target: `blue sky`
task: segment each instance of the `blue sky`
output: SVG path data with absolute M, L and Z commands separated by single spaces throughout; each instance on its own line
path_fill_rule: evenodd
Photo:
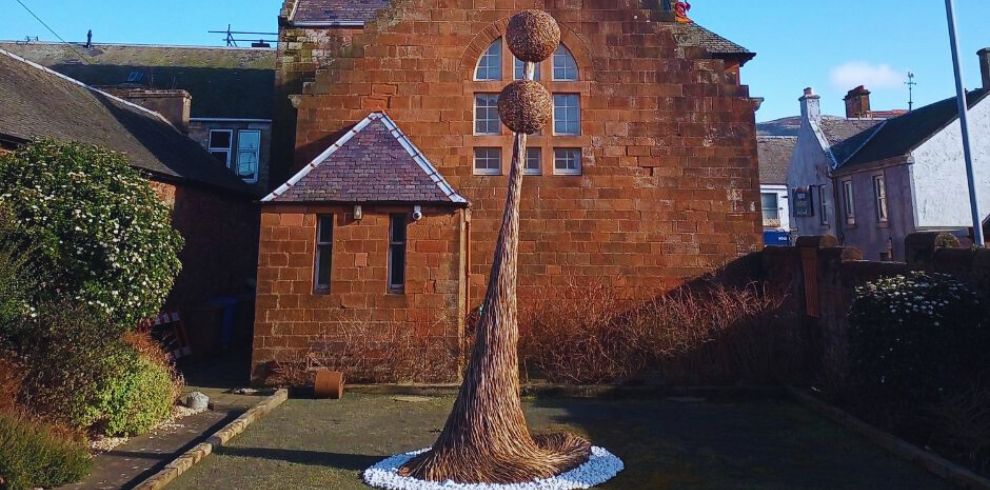
M 863 83 L 873 91 L 873 109 L 906 108 L 908 96 L 903 82 L 909 69 L 917 75 L 916 102 L 923 105 L 953 95 L 954 91 L 943 2 L 939 0 L 864 0 L 858 1 L 766 0 L 758 3 L 735 0 L 694 0 L 693 17 L 700 23 L 760 54 L 743 69 L 743 81 L 751 86 L 752 95 L 766 97 L 766 102 L 757 116 L 760 121 L 795 114 L 802 89 L 811 85 L 822 96 L 825 113 L 844 114 L 842 98 L 847 90 Z M 221 37 L 206 31 L 222 29 L 229 23 L 237 30 L 274 32 L 280 0 L 157 0 L 137 2 L 133 0 L 22 0 L 68 41 L 85 40 L 86 29 L 93 29 L 96 42 L 222 45 Z M 990 16 L 990 2 L 983 0 L 957 0 L 964 65 L 969 89 L 980 85 L 976 50 L 990 46 L 990 32 L 985 25 Z M 26 13 L 16 0 L 0 0 L 0 39 L 22 39 L 28 35 L 54 41 L 53 35 Z

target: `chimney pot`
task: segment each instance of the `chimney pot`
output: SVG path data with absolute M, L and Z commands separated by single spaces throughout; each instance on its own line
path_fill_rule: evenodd
M 801 113 L 802 119 L 809 120 L 813 119 L 818 121 L 821 117 L 820 96 L 816 95 L 813 88 L 809 87 L 804 89 L 803 95 L 799 100 L 801 103 Z
M 978 51 L 978 55 L 980 60 L 980 69 L 982 77 L 982 85 L 983 89 L 990 89 L 990 48 L 984 48 Z
M 871 92 L 861 85 L 848 92 L 844 99 L 846 106 L 846 118 L 870 118 L 872 114 L 870 103 L 870 98 Z

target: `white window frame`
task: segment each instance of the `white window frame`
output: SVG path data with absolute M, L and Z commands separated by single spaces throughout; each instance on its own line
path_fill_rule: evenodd
M 560 175 L 571 176 L 582 175 L 583 161 L 583 149 L 576 147 L 561 147 L 559 148 L 554 148 L 554 155 L 553 153 L 554 162 L 553 169 L 554 175 Z M 572 151 L 577 152 L 578 157 L 576 161 L 577 167 L 573 169 L 569 168 L 561 168 L 557 165 L 558 159 L 558 152 L 566 152 L 564 151 L 570 152 Z
M 514 56 L 513 57 L 513 80 L 525 80 L 525 63 Z M 534 81 L 539 81 L 541 77 L 540 76 L 540 67 L 541 63 L 535 63 L 534 77 Z
M 551 57 L 552 69 L 552 81 L 578 81 L 580 77 L 580 70 L 575 58 L 569 49 L 561 43 Z M 558 68 L 562 71 L 561 76 L 558 76 Z M 569 72 L 573 68 L 573 75 Z
M 824 226 L 830 225 L 830 221 L 828 210 L 828 205 L 826 189 L 825 185 L 816 186 L 819 194 L 818 203 L 820 214 L 820 224 Z
M 876 210 L 876 215 L 878 223 L 883 224 L 889 222 L 889 209 L 888 204 L 889 202 L 886 187 L 885 176 L 881 174 L 873 175 L 872 179 Z
M 502 38 L 498 38 L 491 44 L 479 58 L 474 71 L 474 81 L 498 81 L 503 79 L 502 57 L 503 55 Z M 485 78 L 481 77 L 480 74 L 482 63 L 491 58 L 497 58 L 497 74 L 494 79 L 489 77 Z M 486 71 L 490 70 L 490 66 L 486 65 Z M 492 53 L 493 50 L 498 50 L 494 53 Z
M 317 216 L 316 238 L 314 258 L 314 268 L 313 272 L 314 284 L 314 291 L 319 294 L 325 294 L 330 292 L 332 280 L 333 262 L 334 216 L 334 214 L 321 214 Z M 320 259 L 325 256 L 329 262 L 327 275 L 325 284 L 321 283 L 320 270 Z M 323 240 L 324 225 L 329 226 L 329 240 Z
M 856 221 L 855 203 L 855 199 L 853 183 L 851 179 L 841 180 L 842 188 L 843 210 L 844 217 L 847 225 L 855 225 Z
M 542 165 L 543 161 L 542 156 L 542 147 L 528 147 L 526 150 L 523 169 L 524 169 L 524 175 L 537 176 L 542 175 Z M 536 153 L 537 158 L 536 162 L 538 167 L 534 168 L 529 167 L 531 152 Z
M 498 94 L 486 93 L 475 93 L 473 107 L 474 116 L 473 125 L 474 134 L 483 136 L 500 135 L 502 132 L 502 124 L 498 112 L 497 104 Z M 479 111 L 479 102 L 482 97 L 489 98 L 493 101 L 493 105 L 485 105 L 485 110 L 491 112 L 488 115 L 493 117 L 493 119 L 485 119 L 487 126 L 494 123 L 496 129 L 492 132 L 480 132 L 478 127 L 479 121 L 478 115 Z
M 257 183 L 260 173 L 262 150 L 262 131 L 259 129 L 242 129 L 237 131 L 237 140 L 235 144 L 237 157 L 231 162 L 230 167 L 234 172 L 238 176 L 246 183 Z M 256 164 L 254 172 L 251 176 L 244 176 L 240 175 L 239 167 L 241 156 L 241 136 L 246 133 L 256 133 L 258 137 L 258 145 L 256 159 Z
M 234 130 L 232 129 L 211 129 L 209 133 L 207 144 L 209 153 L 212 155 L 216 152 L 226 152 L 226 159 L 225 164 L 228 169 L 231 168 L 233 149 L 235 145 Z M 213 133 L 227 133 L 229 144 L 227 147 L 213 147 Z
M 581 133 L 581 99 L 580 94 L 572 93 L 553 93 L 553 134 L 556 136 L 579 136 Z M 576 128 L 575 132 L 559 132 L 557 124 L 562 120 L 558 118 L 558 100 L 573 100 L 577 102 L 573 108 L 576 112 Z M 562 104 L 564 110 L 571 109 L 571 106 Z M 571 121 L 568 119 L 562 119 L 566 123 Z
M 761 208 L 763 212 L 764 227 L 770 221 L 777 221 L 778 227 L 781 220 L 780 209 L 780 197 L 778 193 L 774 192 L 761 192 Z M 774 206 L 772 210 L 776 217 L 771 218 L 767 216 L 767 211 L 769 208 L 763 202 L 763 197 L 770 196 L 773 198 Z
M 472 164 L 474 175 L 491 176 L 498 176 L 502 175 L 502 147 L 476 147 L 474 150 L 474 154 Z M 479 155 L 479 151 L 493 151 L 497 152 L 498 165 L 497 168 L 478 168 Z

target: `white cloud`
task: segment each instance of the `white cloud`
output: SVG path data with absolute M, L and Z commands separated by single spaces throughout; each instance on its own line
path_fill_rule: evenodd
M 886 64 L 873 64 L 862 61 L 852 61 L 832 68 L 830 72 L 830 82 L 836 89 L 847 90 L 854 88 L 860 85 L 865 85 L 867 89 L 889 89 L 901 87 L 906 79 L 907 71 L 897 70 Z

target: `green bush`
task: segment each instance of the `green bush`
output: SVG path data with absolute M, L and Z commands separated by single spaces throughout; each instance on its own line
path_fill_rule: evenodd
M 80 480 L 90 472 L 92 462 L 84 442 L 80 439 L 68 436 L 41 424 L 10 415 L 0 414 L 0 487 L 12 490 L 30 489 L 40 487 L 51 488 Z
M 125 156 L 96 147 L 51 140 L 40 140 L 0 157 L 0 206 L 9 209 L 19 226 L 16 234 L 20 243 L 36 245 L 37 266 L 45 278 L 39 288 L 43 295 L 40 300 L 51 302 L 70 300 L 92 305 L 105 313 L 113 327 L 128 329 L 157 312 L 169 292 L 181 266 L 177 255 L 184 241 L 172 227 L 170 209 L 156 194 L 142 175 L 129 166 Z
M 101 433 L 112 436 L 127 436 L 141 434 L 150 430 L 170 416 L 176 396 L 172 375 L 167 369 L 150 361 L 126 346 L 123 351 L 116 356 L 119 360 L 117 373 L 113 376 L 101 380 L 94 394 L 96 403 L 88 407 L 79 421 L 80 425 L 92 428 Z
M 6 209 L 0 207 L 0 347 L 9 346 L 19 332 L 24 316 L 36 315 L 36 311 L 30 306 L 32 297 L 36 291 L 35 287 L 36 283 L 30 263 L 30 254 L 21 248 L 15 237 L 16 233 L 16 225 Z
M 107 336 L 104 320 L 97 314 L 83 307 L 44 308 L 28 329 L 34 334 L 30 342 L 19 347 L 26 369 L 22 395 L 26 406 L 40 415 L 75 428 L 110 435 L 131 435 L 143 433 L 169 416 L 176 394 L 173 374 L 165 362 L 141 355 L 118 336 Z
M 850 358 L 853 379 L 867 389 L 891 395 L 897 399 L 920 402 L 938 401 L 958 391 L 982 369 L 982 357 L 990 346 L 990 329 L 977 295 L 963 284 L 947 275 L 916 272 L 909 275 L 881 279 L 859 288 L 850 312 Z

